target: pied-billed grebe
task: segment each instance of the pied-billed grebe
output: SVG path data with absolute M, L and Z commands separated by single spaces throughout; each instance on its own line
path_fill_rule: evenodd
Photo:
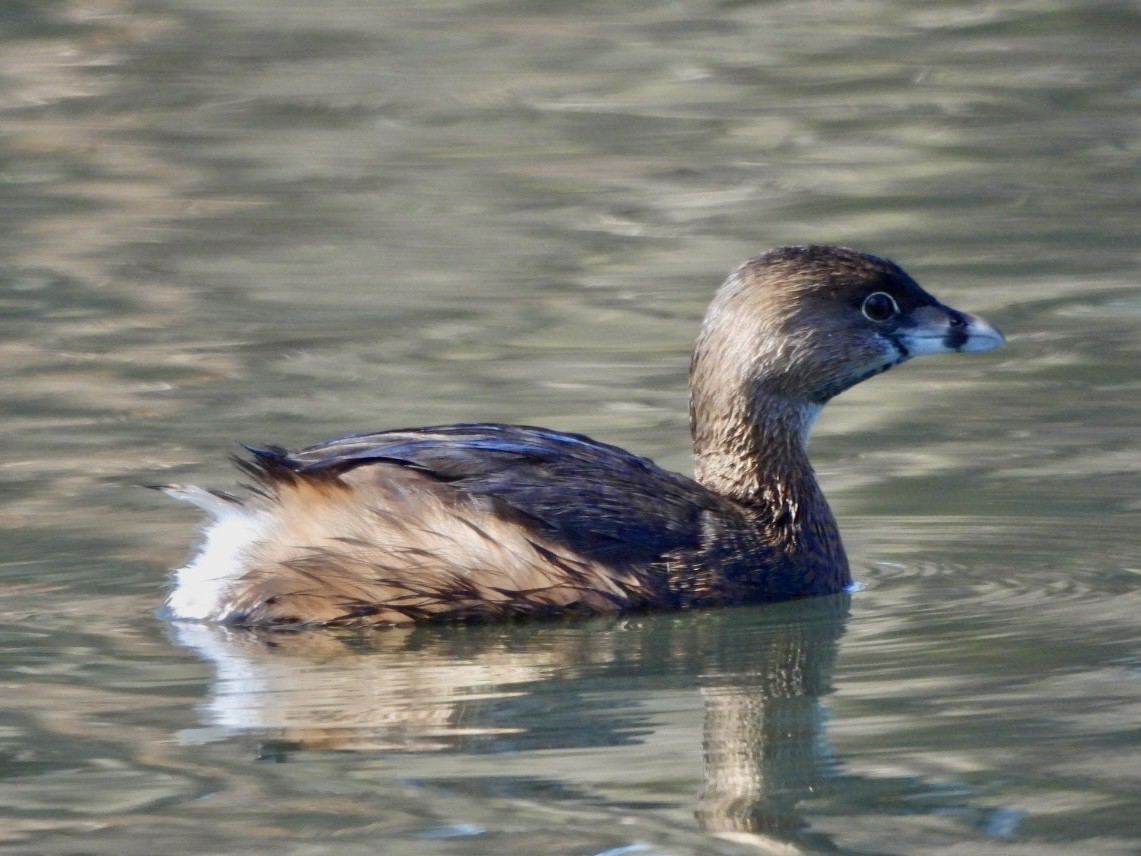
M 212 516 L 201 551 L 179 571 L 167 604 L 172 618 L 249 625 L 381 625 L 426 620 L 472 620 L 562 612 L 599 613 L 647 607 L 678 608 L 772 600 L 836 592 L 850 585 L 849 568 L 835 522 L 808 461 L 806 443 L 812 423 L 827 400 L 858 383 L 918 355 L 987 350 L 1003 344 L 1003 335 L 981 319 L 942 305 L 892 261 L 844 248 L 813 246 L 780 248 L 742 264 L 716 293 L 697 340 L 690 368 L 690 416 L 697 481 L 661 469 L 648 460 L 579 435 L 504 424 L 465 424 L 347 436 L 290 453 L 280 448 L 254 449 L 239 465 L 257 484 L 248 500 L 194 487 L 164 486 L 163 491 L 205 509 Z

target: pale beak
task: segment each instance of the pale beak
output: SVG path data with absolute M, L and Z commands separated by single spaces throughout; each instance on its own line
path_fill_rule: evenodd
M 898 329 L 896 337 L 909 356 L 916 356 L 962 352 L 980 352 L 999 347 L 1005 343 L 1005 338 L 1001 332 L 980 317 L 939 305 L 920 307 L 912 312 L 909 322 Z
M 1004 345 L 1006 340 L 1003 334 L 983 318 L 965 313 L 957 313 L 966 324 L 966 339 L 958 351 L 987 351 Z

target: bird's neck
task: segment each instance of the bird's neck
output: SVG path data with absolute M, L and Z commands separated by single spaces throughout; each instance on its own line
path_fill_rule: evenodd
M 820 407 L 795 402 L 776 396 L 755 396 L 748 400 L 725 402 L 711 414 L 694 409 L 692 420 L 696 478 L 704 487 L 749 506 L 781 501 L 778 493 L 815 494 L 819 492 L 806 449 L 808 435 Z
M 807 454 L 807 437 L 821 407 L 776 396 L 753 395 L 748 400 L 720 401 L 716 410 L 694 411 L 692 420 L 696 478 L 703 486 L 746 507 L 764 533 L 765 541 L 810 564 L 836 568 L 847 568 L 835 520 L 818 484 Z

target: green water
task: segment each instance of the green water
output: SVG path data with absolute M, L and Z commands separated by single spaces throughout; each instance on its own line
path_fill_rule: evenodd
M 13 853 L 569 854 L 814 853 L 1127 854 L 1139 848 L 1137 722 L 1141 698 L 1140 599 L 1138 185 L 1141 14 L 1129 3 L 632 3 L 626 4 L 79 1 L 6 4 L 0 10 L 0 702 L 0 849 Z M 740 259 L 791 242 L 843 243 L 891 256 L 951 305 L 984 315 L 1009 335 L 1001 352 L 916 362 L 840 397 L 821 417 L 811 448 L 862 587 L 850 596 L 768 607 L 599 621 L 264 638 L 159 621 L 167 574 L 192 544 L 195 513 L 136 485 L 177 480 L 229 487 L 237 441 L 302 444 L 353 431 L 484 418 L 580 431 L 689 470 L 684 378 L 689 349 L 711 291 Z

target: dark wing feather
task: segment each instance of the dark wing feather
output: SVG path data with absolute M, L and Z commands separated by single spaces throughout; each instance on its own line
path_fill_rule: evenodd
M 398 430 L 344 437 L 286 454 L 277 449 L 253 450 L 260 467 L 282 468 L 302 476 L 338 475 L 365 465 L 392 465 L 414 468 L 472 497 L 493 499 L 492 507 L 507 509 L 540 525 L 553 538 L 592 559 L 624 564 L 652 562 L 671 552 L 694 548 L 702 530 L 701 517 L 710 510 L 726 511 L 727 502 L 686 477 L 660 469 L 649 460 L 586 437 L 526 426 L 494 424 L 462 424 L 411 430 Z

